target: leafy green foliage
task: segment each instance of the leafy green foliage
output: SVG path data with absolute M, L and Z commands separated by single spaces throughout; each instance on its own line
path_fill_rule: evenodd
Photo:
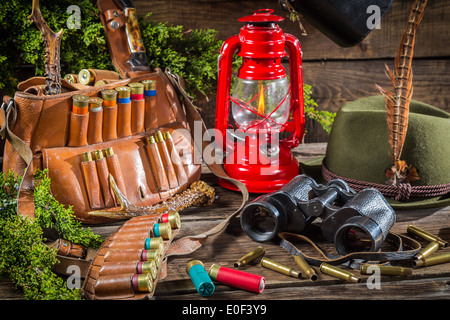
M 304 84 L 304 102 L 305 114 L 310 118 L 318 122 L 327 133 L 329 134 L 331 130 L 334 120 L 336 113 L 329 112 L 325 110 L 317 110 L 318 105 L 312 97 L 312 88 L 309 84 Z
M 216 39 L 217 31 L 212 29 L 202 30 L 183 30 L 183 26 L 170 26 L 165 23 L 158 23 L 151 21 L 150 14 L 143 18 L 139 19 L 141 32 L 151 67 L 170 68 L 186 80 L 186 89 L 189 94 L 194 95 L 198 92 L 209 94 L 215 89 L 217 56 L 222 42 Z M 98 9 L 94 0 L 48 0 L 40 2 L 41 11 L 50 28 L 56 32 L 64 28 L 60 52 L 61 74 L 77 73 L 82 69 L 89 68 L 114 70 L 110 56 L 103 27 L 100 20 Z M 6 94 L 12 95 L 19 81 L 18 66 L 23 65 L 32 65 L 36 75 L 44 75 L 44 69 L 45 53 L 41 34 L 34 24 L 26 19 L 31 13 L 32 1 L 16 0 L 8 0 L 0 3 L 0 31 L 4 36 L 0 44 L 0 62 L 3 66 L 0 70 L 0 89 Z M 66 9 L 71 5 L 78 5 L 81 11 L 81 27 L 71 29 L 67 28 L 67 22 L 73 13 Z
M 89 229 L 85 229 L 76 221 L 70 208 L 65 208 L 54 199 L 50 192 L 50 180 L 47 176 L 45 171 L 37 171 L 34 179 L 40 181 L 36 184 L 34 193 L 36 212 L 36 218 L 32 220 L 17 213 L 17 204 L 16 200 L 21 180 L 21 176 L 15 176 L 12 172 L 0 174 L 0 272 L 8 276 L 19 287 L 23 289 L 24 295 L 27 299 L 81 299 L 80 291 L 76 289 L 68 289 L 63 279 L 52 272 L 51 268 L 56 262 L 56 250 L 49 247 L 44 244 L 46 240 L 43 235 L 43 228 L 55 228 L 63 238 L 73 242 L 91 247 L 98 247 L 102 241 L 99 236 L 93 234 Z

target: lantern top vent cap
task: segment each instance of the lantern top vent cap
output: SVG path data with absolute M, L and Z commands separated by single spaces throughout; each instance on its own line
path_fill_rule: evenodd
M 253 15 L 246 16 L 238 19 L 239 22 L 258 23 L 279 22 L 285 20 L 285 18 L 275 15 L 271 14 L 275 11 L 271 9 L 259 9 L 255 11 Z

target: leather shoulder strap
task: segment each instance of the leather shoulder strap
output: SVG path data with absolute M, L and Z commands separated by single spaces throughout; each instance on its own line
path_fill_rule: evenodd
M 215 176 L 228 181 L 235 185 L 239 189 L 242 194 L 242 201 L 238 209 L 236 210 L 224 220 L 213 228 L 201 234 L 185 237 L 172 243 L 166 252 L 166 256 L 187 254 L 192 252 L 199 248 L 208 237 L 221 232 L 229 223 L 231 219 L 239 213 L 247 201 L 249 196 L 246 186 L 240 181 L 230 178 L 223 168 L 221 164 L 215 163 L 205 163 Z M 201 143 L 195 139 L 196 146 L 201 155 L 207 146 L 212 140 L 200 115 L 192 102 L 191 97 L 188 96 L 185 91 L 182 84 L 182 79 L 177 75 L 170 72 L 170 70 L 166 69 L 166 74 L 174 87 L 175 87 L 183 101 L 182 100 L 185 108 L 186 118 L 193 135 L 193 129 L 201 127 L 202 131 L 200 136 L 207 139 L 202 139 Z

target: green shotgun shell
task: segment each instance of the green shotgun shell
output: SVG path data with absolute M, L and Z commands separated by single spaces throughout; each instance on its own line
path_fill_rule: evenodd
M 146 238 L 145 241 L 144 245 L 144 249 L 148 250 L 152 249 L 156 249 L 160 251 L 161 252 L 163 252 L 163 246 L 164 246 L 162 237 L 155 237 L 151 238 Z
M 212 280 L 205 269 L 203 263 L 198 260 L 191 260 L 187 265 L 186 270 L 192 281 L 197 291 L 201 296 L 206 297 L 211 296 L 214 292 L 215 288 L 214 284 Z
M 165 223 L 158 223 L 154 224 L 153 231 L 154 237 L 161 237 L 165 240 L 170 240 L 172 237 L 172 230 L 169 222 Z

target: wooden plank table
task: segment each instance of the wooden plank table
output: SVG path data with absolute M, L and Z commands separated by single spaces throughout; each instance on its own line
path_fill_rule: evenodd
M 186 265 L 193 259 L 202 260 L 207 271 L 212 264 L 233 268 L 234 263 L 241 257 L 261 244 L 266 250 L 265 256 L 299 270 L 289 253 L 275 243 L 258 243 L 251 240 L 241 228 L 238 218 L 234 218 L 223 232 L 208 239 L 197 251 L 185 256 L 169 257 L 167 265 L 167 278 L 159 281 L 155 294 L 155 300 L 305 300 L 314 299 L 377 300 L 408 299 L 421 300 L 450 298 L 450 263 L 423 268 L 414 269 L 411 276 L 381 276 L 379 289 L 370 289 L 367 280 L 370 276 L 361 276 L 363 282 L 356 284 L 350 284 L 323 274 L 315 267 L 319 279 L 313 282 L 305 279 L 297 279 L 280 274 L 262 267 L 258 263 L 245 266 L 241 270 L 261 275 L 266 278 L 266 286 L 263 293 L 257 294 L 217 284 L 215 292 L 211 297 L 203 298 L 196 291 L 191 280 L 186 272 Z M 182 224 L 177 238 L 200 233 L 209 229 L 219 223 L 239 206 L 241 199 L 240 194 L 218 186 L 216 179 L 205 166 L 201 178 L 215 188 L 218 199 L 209 207 L 193 207 L 180 212 Z M 397 212 L 397 220 L 391 231 L 406 235 L 407 226 L 412 224 L 439 236 L 445 240 L 450 242 L 450 207 L 432 209 Z M 300 145 L 293 153 L 301 162 L 324 154 L 326 149 L 326 143 Z M 21 293 L 16 291 L 9 280 L 0 279 L 0 299 L 21 299 Z M 120 223 L 90 227 L 93 231 L 105 238 L 119 227 Z M 318 225 L 314 224 L 308 232 L 310 237 L 320 239 L 321 233 Z M 333 251 L 333 244 L 323 242 L 319 244 L 326 250 Z M 444 248 L 438 252 L 450 252 L 450 248 Z M 298 247 L 307 253 L 310 248 Z

